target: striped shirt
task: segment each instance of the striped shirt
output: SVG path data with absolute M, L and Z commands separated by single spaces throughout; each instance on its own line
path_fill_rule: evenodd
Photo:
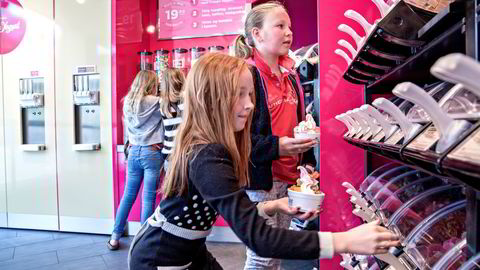
M 178 127 L 182 121 L 182 113 L 184 109 L 184 104 L 182 103 L 177 106 L 177 109 L 171 106 L 170 111 L 173 117 L 167 117 L 163 112 L 161 113 L 164 127 L 165 131 L 164 136 L 164 143 L 163 141 L 164 146 L 162 150 L 163 154 L 167 155 L 173 152 L 175 138 Z

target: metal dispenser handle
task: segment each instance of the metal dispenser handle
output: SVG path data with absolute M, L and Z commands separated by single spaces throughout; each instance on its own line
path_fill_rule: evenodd
M 440 134 L 445 134 L 450 126 L 454 120 L 448 116 L 446 112 L 443 111 L 435 100 L 423 89 L 416 85 L 410 82 L 399 83 L 393 90 L 392 93 L 399 97 L 410 101 L 422 107 L 428 113 L 432 120 L 436 128 L 439 130 Z
M 356 56 L 357 52 L 349 42 L 343 39 L 341 39 L 336 43 L 339 45 L 345 47 L 351 54 L 353 59 Z
M 361 118 L 351 110 L 349 111 L 348 111 L 345 113 L 358 123 L 360 128 L 359 131 L 365 133 L 366 129 L 367 131 L 369 127 L 367 125 L 366 121 L 362 118 Z
M 384 16 L 385 17 L 388 12 L 390 8 L 390 6 L 382 0 L 373 0 L 371 1 L 375 4 L 379 11 L 383 19 Z
M 344 58 L 344 59 L 347 63 L 347 65 L 350 65 L 351 61 L 352 63 L 352 59 L 350 59 L 350 58 L 344 51 L 340 49 L 336 49 L 335 52 L 337 54 Z
M 370 222 L 371 221 L 369 216 L 367 215 L 365 211 L 360 208 L 356 207 L 358 208 L 356 208 L 351 212 L 355 215 L 359 217 L 366 222 Z
M 379 111 L 370 105 L 366 104 L 360 107 L 360 109 L 368 114 L 375 119 L 376 119 L 384 131 L 385 135 L 385 138 L 389 138 L 397 129 L 396 125 L 391 125 Z
M 449 117 L 447 113 L 443 111 L 436 101 L 421 88 L 414 84 L 409 82 L 404 82 L 395 87 L 392 92 L 396 95 L 415 103 L 424 108 L 431 118 L 440 135 L 435 151 L 438 153 L 442 153 L 450 147 L 464 131 L 471 127 L 471 123 L 465 120 L 455 120 Z
M 344 13 L 344 16 L 353 20 L 357 22 L 361 25 L 365 32 L 365 36 L 368 36 L 370 32 L 373 28 L 373 25 L 368 22 L 363 16 L 354 10 L 350 10 L 352 9 L 348 10 Z
M 348 129 L 348 130 L 347 134 L 351 134 L 353 131 L 354 130 L 351 124 L 346 120 L 341 116 L 343 115 L 339 115 L 335 116 L 335 119 L 342 122 Z
M 375 124 L 369 116 L 358 108 L 357 108 L 353 110 L 353 113 L 355 113 L 365 120 L 369 128 L 369 131 L 371 131 L 373 136 L 377 134 L 380 128 Z M 373 134 L 374 132 L 375 134 Z
M 360 49 L 362 44 L 363 38 L 356 33 L 351 27 L 345 24 L 340 24 L 337 29 L 348 34 L 353 38 L 356 43 L 357 49 L 357 50 Z
M 341 114 L 343 115 L 342 118 L 346 119 L 352 126 L 354 128 L 354 132 L 357 133 L 361 128 L 357 122 L 355 120 L 345 113 Z
M 408 120 L 402 111 L 394 104 L 390 101 L 384 98 L 378 98 L 372 102 L 372 105 L 390 114 L 396 121 L 399 125 L 402 132 L 406 140 L 410 139 L 410 137 L 414 134 L 410 134 L 413 128 L 413 124 L 408 121 Z
M 480 97 L 480 86 L 479 82 L 480 74 L 480 63 L 469 57 L 460 53 L 453 53 L 440 58 L 439 58 L 431 68 L 431 73 L 442 80 L 454 83 L 460 83 L 476 95 Z

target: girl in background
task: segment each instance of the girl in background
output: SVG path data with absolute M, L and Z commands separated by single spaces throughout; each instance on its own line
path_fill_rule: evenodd
M 314 140 L 304 139 L 294 139 L 293 131 L 296 125 L 305 118 L 304 96 L 299 78 L 294 69 L 295 61 L 287 56 L 293 39 L 290 19 L 283 5 L 275 1 L 255 6 L 247 15 L 245 23 L 245 35 L 239 35 L 235 41 L 236 56 L 247 59 L 248 63 L 252 65 L 255 84 L 256 107 L 253 116 L 252 131 L 251 175 L 252 181 L 247 193 L 252 201 L 257 202 L 279 199 L 287 196 L 288 185 L 295 184 L 299 174 L 296 167 L 303 164 L 312 171 L 316 163 L 312 147 L 316 144 Z M 268 258 L 263 258 L 247 247 L 247 257 L 245 269 L 279 269 L 281 261 Z M 284 215 L 276 215 L 268 220 L 270 225 L 282 228 L 288 228 L 292 218 Z
M 202 56 L 189 72 L 185 85 L 185 106 L 184 119 L 178 130 L 176 145 L 171 157 L 171 162 L 162 187 L 164 198 L 155 212 L 142 227 L 132 242 L 129 253 L 129 266 L 131 270 L 191 269 L 218 270 L 222 268 L 206 248 L 205 242 L 218 215 L 222 215 L 239 239 L 246 245 L 265 257 L 306 259 L 323 258 L 331 258 L 334 252 L 343 253 L 347 252 L 359 254 L 384 253 L 391 247 L 400 243 L 395 236 L 385 228 L 372 223 L 363 225 L 347 232 L 335 233 L 322 233 L 311 231 L 295 231 L 270 227 L 264 218 L 279 212 L 292 215 L 297 213 L 298 209 L 289 207 L 286 198 L 257 204 L 251 203 L 243 187 L 249 184 L 248 166 L 251 148 L 250 135 L 250 128 L 255 100 L 252 74 L 244 60 L 216 53 Z M 298 217 L 306 220 L 319 212 L 311 211 Z
M 182 113 L 184 109 L 183 100 L 183 86 L 185 79 L 183 72 L 179 69 L 169 68 L 163 73 L 163 84 L 166 88 L 161 90 L 161 113 L 165 130 L 164 137 L 164 146 L 162 150 L 163 158 L 165 160 L 164 164 L 165 172 L 168 165 L 167 157 L 173 150 L 175 137 L 178 127 L 182 121 Z
M 124 99 L 123 111 L 124 115 L 124 123 L 127 127 L 128 139 L 130 143 L 129 150 L 127 179 L 124 192 L 119 206 L 117 210 L 114 228 L 110 239 L 107 243 L 107 247 L 111 250 L 117 250 L 119 247 L 119 240 L 123 234 L 126 223 L 129 213 L 136 198 L 143 180 L 143 188 L 141 218 L 142 225 L 153 212 L 158 184 L 160 177 L 160 173 L 164 160 L 161 151 L 163 147 L 164 133 L 160 108 L 160 98 L 158 95 L 158 80 L 155 72 L 146 70 L 143 70 L 138 72 L 127 94 Z

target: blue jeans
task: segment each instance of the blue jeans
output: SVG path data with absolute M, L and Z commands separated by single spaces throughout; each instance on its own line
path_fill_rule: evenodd
M 117 241 L 123 235 L 126 223 L 129 213 L 138 194 L 143 178 L 143 194 L 141 216 L 141 222 L 142 224 L 153 214 L 157 188 L 159 182 L 161 169 L 164 161 L 161 149 L 159 149 L 154 146 L 134 146 L 136 145 L 130 147 L 128 158 L 128 166 L 127 181 L 125 187 L 124 193 L 117 211 L 114 228 L 111 238 Z

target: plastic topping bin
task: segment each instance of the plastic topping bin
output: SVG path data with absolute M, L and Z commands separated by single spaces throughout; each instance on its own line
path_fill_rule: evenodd
M 413 198 L 407 202 L 393 214 L 386 225 L 391 230 L 397 233 L 403 242 L 408 234 L 422 221 L 437 211 L 453 203 L 464 200 L 465 196 L 462 191 L 462 187 L 454 185 L 447 185 L 436 188 L 434 188 L 426 192 L 422 193 L 418 196 Z
M 414 171 L 409 171 L 402 174 L 393 178 L 382 187 L 379 191 L 375 193 L 373 198 L 371 200 L 378 208 L 385 200 L 395 192 L 403 187 L 416 181 L 423 178 L 428 177 L 428 174 L 424 173 L 420 171 L 412 170 Z
M 464 238 L 466 237 L 466 200 L 462 200 L 451 204 L 446 207 L 435 212 L 419 224 L 415 228 L 408 236 L 406 240 L 406 247 L 405 251 L 417 266 L 421 269 L 431 269 L 441 258 L 444 255 Z
M 140 56 L 139 68 L 141 70 L 153 70 L 152 57 L 152 52 L 148 51 L 141 51 L 139 52 L 136 53 Z
M 191 55 L 191 66 L 193 66 L 196 61 L 203 55 L 206 53 L 206 49 L 203 47 L 193 47 L 190 49 Z
M 408 120 L 411 122 L 420 123 L 430 122 L 431 120 L 430 116 L 428 114 L 422 107 L 418 105 L 414 105 L 408 112 L 406 115 Z M 453 87 L 453 84 L 445 82 L 438 84 L 436 84 L 432 86 L 426 90 L 438 103 L 444 95 L 445 96 L 448 91 Z
M 172 66 L 175 68 L 181 69 L 185 71 L 189 69 L 188 62 L 188 50 L 183 48 L 176 48 L 174 49 L 173 50 L 173 55 Z
M 466 239 L 464 239 L 461 241 L 452 248 L 434 265 L 433 270 L 458 270 L 465 262 L 467 258 L 467 248 Z M 474 269 L 479 269 L 480 267 L 477 265 L 478 268 Z
M 378 177 L 377 178 L 373 183 L 371 183 L 365 191 L 365 197 L 371 201 L 379 190 L 384 187 L 384 185 L 388 183 L 388 182 L 396 177 L 401 175 L 407 172 L 413 171 L 415 170 L 407 166 L 401 166 L 396 168 L 395 168 L 388 171 Z
M 463 265 L 462 266 L 459 270 L 475 270 L 480 269 L 480 253 L 470 259 Z
M 366 191 L 366 190 L 370 184 L 374 182 L 377 178 L 379 176 L 392 169 L 400 166 L 399 164 L 395 163 L 388 163 L 374 170 L 373 172 L 369 174 L 361 184 L 359 188 L 360 191 L 362 192 Z
M 155 55 L 154 70 L 158 72 L 159 71 L 163 71 L 167 69 L 169 65 L 169 50 L 164 49 L 160 49 L 155 51 Z
M 449 114 L 452 118 L 457 119 L 480 119 L 480 97 L 470 91 L 466 89 L 460 84 L 459 84 L 451 88 L 451 89 L 444 97 L 440 102 L 442 109 Z
M 430 176 L 425 178 L 420 179 L 402 188 L 393 193 L 393 194 L 383 201 L 378 201 L 382 204 L 378 209 L 378 213 L 382 220 L 383 224 L 388 224 L 391 216 L 400 208 L 406 203 L 410 200 L 431 189 L 446 185 L 445 181 L 435 177 Z
M 225 48 L 224 46 L 216 45 L 214 46 L 209 46 L 208 49 L 209 52 L 218 52 L 223 53 Z

